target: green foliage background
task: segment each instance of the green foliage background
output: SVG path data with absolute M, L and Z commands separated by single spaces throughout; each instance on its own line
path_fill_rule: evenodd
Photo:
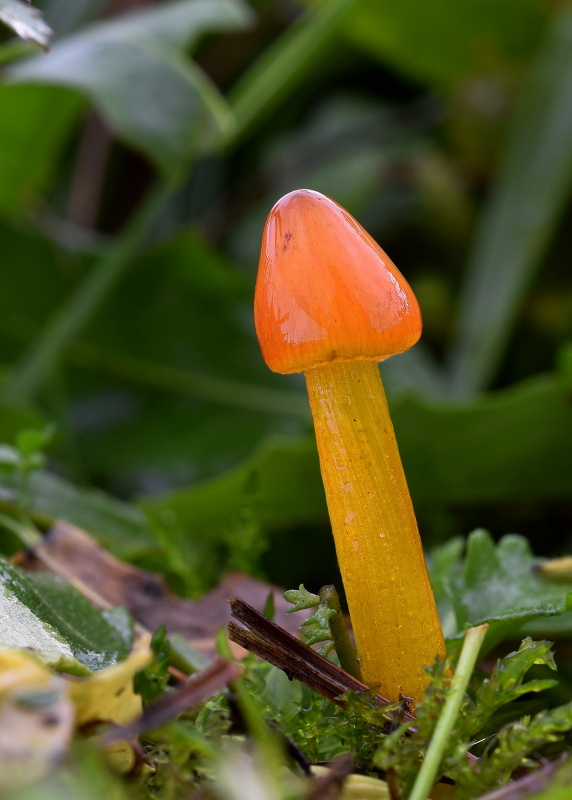
M 196 594 L 212 585 L 226 566 L 257 570 L 286 585 L 338 582 L 302 376 L 273 376 L 263 364 L 254 335 L 251 308 L 261 228 L 271 205 L 286 191 L 302 187 L 323 191 L 348 208 L 390 254 L 417 292 L 425 322 L 424 338 L 412 352 L 382 364 L 403 460 L 427 547 L 485 524 L 496 538 L 509 530 L 527 534 L 537 552 L 553 555 L 568 551 L 572 509 L 572 273 L 570 266 L 572 155 L 572 14 L 571 4 L 529 0 L 386 0 L 331 0 L 301 4 L 288 0 L 114 0 L 45 0 L 39 5 L 56 34 L 48 54 L 2 35 L 0 102 L 0 439 L 13 444 L 20 429 L 57 422 L 47 471 L 31 475 L 24 500 L 40 518 L 63 516 L 99 537 L 115 553 L 166 572 L 177 589 Z M 8 458 L 0 483 L 2 503 L 22 502 L 20 476 Z

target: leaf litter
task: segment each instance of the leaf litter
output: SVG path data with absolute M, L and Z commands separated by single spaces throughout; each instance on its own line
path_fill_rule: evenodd
M 180 598 L 169 589 L 160 576 L 121 561 L 104 551 L 87 533 L 66 523 L 56 523 L 34 549 L 16 556 L 17 567 L 6 562 L 5 573 L 37 588 L 57 579 L 56 599 L 84 590 L 108 626 L 109 636 L 125 634 L 124 614 L 129 613 L 135 619 L 135 650 L 117 655 L 118 662 L 82 678 L 69 677 L 70 660 L 41 662 L 30 651 L 4 649 L 13 658 L 31 659 L 16 675 L 6 692 L 31 692 L 26 674 L 65 686 L 65 694 L 52 693 L 53 708 L 67 709 L 68 728 L 55 729 L 52 745 L 37 746 L 38 766 L 29 765 L 28 777 L 51 774 L 57 782 L 67 773 L 63 760 L 76 740 L 88 735 L 112 772 L 131 774 L 142 797 L 179 797 L 185 791 L 200 790 L 205 798 L 218 797 L 234 758 L 239 773 L 245 757 L 249 761 L 248 774 L 278 798 L 386 798 L 407 798 L 441 711 L 456 662 L 460 630 L 454 630 L 448 660 L 429 669 L 433 681 L 413 717 L 407 702 L 389 704 L 339 667 L 294 635 L 300 626 L 317 625 L 320 631 L 305 638 L 321 642 L 327 630 L 315 613 L 304 621 L 303 610 L 317 608 L 321 596 L 306 592 L 292 614 L 277 588 L 235 572 L 199 601 Z M 512 800 L 543 791 L 567 768 L 567 737 L 572 728 L 572 703 L 559 704 L 553 649 L 549 642 L 525 639 L 519 647 L 492 660 L 487 671 L 475 671 L 441 760 L 438 773 L 448 782 L 452 800 L 467 800 L 506 790 L 497 800 Z M 454 610 L 459 628 L 486 614 L 499 624 L 493 646 L 518 632 L 525 619 L 561 614 L 568 606 L 569 585 L 544 580 L 531 553 L 513 536 L 495 546 L 482 534 L 472 536 L 465 561 L 460 550 L 435 560 L 437 596 Z M 516 606 L 498 604 L 493 615 L 482 597 L 457 604 L 465 586 L 506 578 L 506 554 L 519 561 L 510 595 Z M 229 621 L 229 637 L 242 646 L 232 651 L 220 633 L 232 614 L 242 625 Z M 287 777 L 282 788 L 266 775 L 269 763 Z M 248 648 L 277 666 L 244 654 Z M 312 764 L 324 764 L 329 770 L 317 775 Z M 539 711 L 535 696 L 546 696 L 545 707 Z M 74 583 L 63 591 L 61 574 Z M 59 573 L 59 579 L 45 572 L 47 564 Z M 0 710 L 12 707 L 0 696 Z M 536 590 L 526 596 L 532 579 Z M 274 616 L 272 622 L 257 607 Z M 149 632 L 155 632 L 149 650 Z

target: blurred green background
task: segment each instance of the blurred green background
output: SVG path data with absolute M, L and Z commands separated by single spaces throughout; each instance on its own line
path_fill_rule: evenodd
M 286 586 L 338 582 L 302 376 L 275 376 L 264 366 L 255 340 L 251 308 L 262 224 L 280 195 L 301 186 L 326 193 L 355 215 L 395 261 L 418 295 L 424 318 L 424 339 L 413 350 L 382 365 L 403 460 L 426 547 L 484 525 L 497 537 L 511 530 L 526 534 L 541 555 L 569 552 L 572 517 L 572 205 L 572 4 L 542 0 L 330 0 L 302 3 L 291 0 L 46 0 L 38 5 L 56 34 L 48 54 L 2 30 L 0 104 L 0 439 L 13 445 L 20 430 L 56 423 L 47 468 L 29 479 L 26 501 L 39 519 L 65 515 L 127 559 L 165 571 L 178 589 L 193 594 L 210 587 L 225 567 L 252 570 Z M 20 501 L 17 470 L 7 457 L 0 476 L 0 500 L 7 508 Z M 0 0 L 1 16 L 14 0 Z

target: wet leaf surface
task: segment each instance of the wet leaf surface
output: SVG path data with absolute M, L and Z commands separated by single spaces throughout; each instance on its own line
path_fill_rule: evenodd
M 77 590 L 58 577 L 46 574 L 30 575 L 17 568 L 4 559 L 0 559 L 0 610 L 3 621 L 0 638 L 3 647 L 21 648 L 32 651 L 43 661 L 63 671 L 80 674 L 106 667 L 126 656 L 131 647 L 132 635 L 131 627 L 125 613 L 120 609 L 102 612 L 94 608 Z

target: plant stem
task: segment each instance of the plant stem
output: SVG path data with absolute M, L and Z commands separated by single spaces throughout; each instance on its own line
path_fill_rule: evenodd
M 14 534 L 26 548 L 32 549 L 38 545 L 42 538 L 41 535 L 33 526 L 25 524 L 12 517 L 0 512 L 0 525 Z
M 228 99 L 235 121 L 225 143 L 235 145 L 256 123 L 261 116 L 269 114 L 287 93 L 291 91 L 296 83 L 307 78 L 309 66 L 333 36 L 348 12 L 354 7 L 359 0 L 326 0 L 316 12 L 307 12 L 283 34 L 273 46 L 269 47 L 239 81 L 229 94 Z
M 122 234 L 101 258 L 67 305 L 50 320 L 45 329 L 33 342 L 29 350 L 25 353 L 4 385 L 2 397 L 11 402 L 25 402 L 32 399 L 78 336 L 90 321 L 114 286 L 129 266 L 154 220 L 173 190 L 170 184 L 160 181 L 150 192 Z
M 435 782 L 444 751 L 451 733 L 463 699 L 468 683 L 473 671 L 484 639 L 489 625 L 485 624 L 467 630 L 457 666 L 446 701 L 436 726 L 430 743 L 408 800 L 426 800 Z
M 326 603 L 329 608 L 334 609 L 337 613 L 329 619 L 329 625 L 335 650 L 343 670 L 353 676 L 358 680 L 362 680 L 361 670 L 356 654 L 355 650 L 351 643 L 340 606 L 339 599 L 336 589 L 333 585 L 328 585 L 321 588 L 319 594 L 322 601 Z
M 307 371 L 306 377 L 330 519 L 364 681 L 391 700 L 399 700 L 400 693 L 420 700 L 429 679 L 422 668 L 445 654 L 444 641 L 426 568 L 420 539 L 377 364 L 371 361 L 335 362 Z

